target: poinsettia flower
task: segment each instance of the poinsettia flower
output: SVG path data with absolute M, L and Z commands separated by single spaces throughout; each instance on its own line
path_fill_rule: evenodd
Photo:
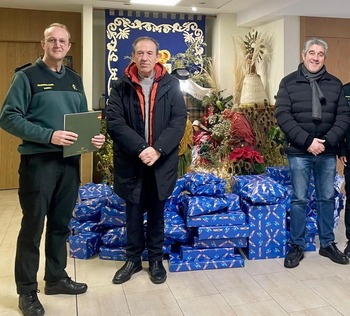
M 243 151 L 242 148 L 236 148 L 230 153 L 229 158 L 229 160 L 233 162 L 236 162 L 242 158 Z
M 233 150 L 230 154 L 229 156 L 229 160 L 233 162 L 236 162 L 240 160 L 247 161 L 251 163 L 261 163 L 263 162 L 263 158 L 259 152 L 254 150 L 249 146 L 244 146 L 246 147 L 238 147 Z
M 255 162 L 260 164 L 263 163 L 264 160 L 260 153 L 256 151 L 252 151 L 253 161 L 255 161 Z

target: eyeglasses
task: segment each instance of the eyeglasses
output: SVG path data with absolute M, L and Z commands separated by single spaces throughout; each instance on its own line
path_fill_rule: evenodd
M 46 43 L 50 45 L 54 45 L 56 43 L 61 46 L 67 46 L 69 43 L 70 42 L 63 39 L 49 38 L 47 40 L 46 38 Z

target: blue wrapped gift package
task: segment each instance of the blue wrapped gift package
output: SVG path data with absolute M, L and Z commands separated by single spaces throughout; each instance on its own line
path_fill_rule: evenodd
M 247 247 L 248 238 L 246 237 L 229 238 L 217 239 L 204 239 L 200 240 L 198 237 L 194 237 L 193 240 L 193 247 L 196 248 L 200 249 L 205 248 L 221 248 L 219 247 L 228 248 L 242 248 Z
M 116 247 L 112 248 L 105 245 L 102 245 L 99 250 L 99 259 L 108 260 L 126 261 L 126 254 L 125 247 Z
M 243 225 L 219 226 L 203 227 L 198 227 L 197 230 L 199 240 L 208 239 L 220 239 L 229 238 L 248 237 L 250 232 L 249 225 L 245 224 Z
M 236 210 L 232 211 L 223 211 L 215 213 L 198 216 L 186 216 L 186 223 L 187 227 L 213 226 L 225 226 L 238 225 L 242 225 L 246 223 L 246 214 L 241 210 Z
M 101 240 L 103 244 L 109 247 L 118 247 L 125 246 L 126 244 L 126 240 L 127 236 L 126 227 L 116 227 L 107 231 L 101 238 Z
M 241 196 L 241 191 L 244 186 L 250 182 L 255 181 L 263 180 L 266 179 L 267 175 L 265 174 L 260 174 L 258 175 L 237 175 L 232 177 L 232 193 L 234 193 L 240 196 Z
M 181 260 L 186 261 L 199 261 L 215 259 L 215 260 L 220 259 L 236 259 L 235 255 L 237 254 L 236 248 L 232 247 L 233 248 L 215 248 L 203 249 L 199 249 L 189 246 L 182 245 L 180 249 L 180 256 Z
M 266 259 L 277 258 L 284 257 L 286 252 L 287 231 L 286 218 L 287 209 L 286 208 L 286 204 L 254 204 L 246 199 L 242 199 L 242 209 L 247 215 L 247 219 L 250 230 L 248 238 L 248 245 L 243 250 L 249 260 Z
M 290 171 L 288 166 L 270 166 L 265 168 L 266 174 L 268 176 L 275 180 L 277 182 L 283 185 L 290 185 L 291 183 L 290 175 Z
M 227 204 L 227 208 L 226 208 L 228 212 L 237 210 L 238 212 L 240 209 L 240 196 L 234 193 L 225 193 L 224 197 L 226 200 Z
M 241 187 L 240 192 L 240 196 L 244 199 L 248 201 L 253 204 L 272 204 L 283 203 L 287 196 L 287 191 L 285 187 L 269 177 L 265 177 L 264 179 L 259 179 L 250 181 Z
M 243 249 L 244 252 L 248 260 L 270 259 L 277 258 L 284 258 L 286 254 L 286 244 L 284 244 L 280 246 L 279 247 L 256 243 L 249 239 L 248 246 L 248 247 Z
M 102 207 L 100 216 L 100 220 L 99 224 L 105 226 L 111 227 L 120 226 L 125 226 L 126 224 L 126 213 L 125 209 L 120 209 L 106 205 Z
M 246 214 L 242 210 L 238 211 L 237 210 L 233 211 L 225 211 L 207 215 L 195 216 L 186 216 L 186 223 L 187 227 L 213 226 L 223 226 L 240 225 L 244 225 L 246 222 Z
M 209 214 L 214 213 L 227 207 L 227 201 L 224 197 L 206 196 L 198 196 L 184 195 L 182 199 L 185 213 L 188 216 L 195 216 Z
M 174 241 L 185 242 L 189 240 L 191 233 L 191 232 L 186 225 L 182 216 L 180 216 L 179 212 L 176 207 L 173 206 L 175 205 L 171 205 L 171 207 L 169 206 L 165 208 L 164 213 L 164 230 L 165 238 L 169 239 L 173 239 Z
M 80 222 L 80 221 L 73 219 L 72 219 L 69 224 L 69 229 L 71 230 L 71 234 L 74 235 L 85 232 L 92 232 L 101 233 L 104 231 L 103 227 L 100 226 L 99 223 L 91 221 Z
M 286 216 L 287 210 L 285 204 L 277 204 L 259 205 L 255 205 L 248 202 L 249 201 L 242 200 L 242 209 L 247 215 L 247 221 L 252 231 L 258 231 L 256 230 L 264 231 L 267 229 L 272 232 L 278 229 L 286 229 Z
M 82 202 L 77 203 L 73 211 L 72 217 L 77 220 L 82 222 L 83 221 L 94 221 L 98 222 L 100 221 L 101 211 L 102 209 L 105 205 L 105 199 L 97 197 L 99 198 L 97 198 L 86 200 L 80 201 Z
M 111 187 L 106 184 L 103 183 L 99 184 L 92 183 L 88 183 L 83 186 L 79 188 L 79 196 L 80 200 L 92 199 L 109 196 L 113 194 Z
M 199 173 L 192 172 L 184 175 L 185 183 L 184 187 L 186 191 L 190 192 L 190 194 L 198 196 L 202 195 L 213 196 L 223 196 L 226 191 L 226 181 L 222 179 L 217 177 L 211 173 L 197 172 Z
M 172 272 L 190 271 L 201 270 L 216 269 L 239 268 L 244 267 L 244 257 L 240 254 L 236 254 L 234 258 L 228 259 L 215 259 L 196 261 L 185 261 L 181 260 L 179 253 L 172 253 L 172 251 L 169 255 L 169 271 Z
M 99 250 L 99 259 L 107 260 L 126 261 L 127 257 L 126 256 L 126 252 L 125 247 L 116 247 L 112 248 L 104 245 L 102 245 Z M 171 246 L 169 245 L 164 245 L 163 248 L 163 253 L 165 254 L 169 254 L 171 250 Z M 146 248 L 143 252 L 141 257 L 143 261 L 147 261 L 148 259 L 148 252 Z
M 88 232 L 84 232 L 86 233 L 81 233 L 77 235 L 73 235 L 69 236 L 70 257 L 74 258 L 83 259 L 88 259 L 98 254 L 100 245 L 100 236 L 98 233 Z

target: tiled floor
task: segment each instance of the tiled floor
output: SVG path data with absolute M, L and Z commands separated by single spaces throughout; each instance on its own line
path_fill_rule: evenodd
M 288 270 L 283 267 L 283 259 L 245 261 L 245 268 L 169 273 L 166 283 L 155 286 L 149 279 L 147 272 L 147 263 L 144 263 L 144 270 L 134 275 L 130 281 L 122 285 L 113 285 L 111 280 L 115 272 L 123 263 L 103 260 L 96 258 L 89 260 L 76 260 L 69 258 L 67 270 L 72 277 L 89 284 L 88 292 L 79 296 L 67 296 L 63 295 L 49 296 L 39 293 L 39 297 L 48 316 L 71 316 L 150 315 L 154 316 L 175 315 L 201 316 L 230 315 L 263 315 L 270 316 L 275 315 L 312 316 L 350 315 L 350 265 L 344 266 L 332 263 L 329 259 L 319 256 L 317 252 L 307 253 L 299 268 Z M 17 305 L 18 301 L 14 283 L 13 268 L 16 239 L 20 223 L 21 213 L 17 197 L 17 190 L 0 191 L 0 316 L 20 315 Z M 336 230 L 336 238 L 341 249 L 345 247 L 344 227 L 342 217 Z M 38 275 L 40 291 L 44 288 L 43 275 L 43 260 Z

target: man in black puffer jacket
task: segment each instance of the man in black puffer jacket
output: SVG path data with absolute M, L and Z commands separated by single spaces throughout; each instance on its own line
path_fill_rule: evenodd
M 350 127 L 346 133 L 345 138 L 341 145 L 340 157 L 339 158 L 344 167 L 345 185 L 346 201 L 344 217 L 345 231 L 346 237 L 348 240 L 347 245 L 344 250 L 344 254 L 350 257 L 350 165 L 347 163 L 350 162 Z M 350 83 L 346 83 L 343 87 L 344 94 L 347 99 L 350 107 Z
M 293 190 L 290 213 L 290 250 L 286 256 L 284 266 L 288 268 L 297 267 L 304 256 L 307 195 L 312 172 L 315 179 L 317 222 L 320 244 L 319 254 L 329 258 L 334 262 L 341 264 L 348 264 L 349 260 L 337 247 L 334 241 L 334 180 L 336 172 L 336 156 L 339 151 L 339 145 L 343 139 L 350 123 L 350 108 L 342 90 L 342 84 L 340 80 L 327 72 L 324 63 L 327 55 L 328 45 L 323 39 L 313 38 L 306 41 L 302 53 L 303 62 L 299 65 L 297 70 L 281 80 L 276 100 L 275 115 L 278 123 L 286 138 L 284 149 L 288 159 Z

